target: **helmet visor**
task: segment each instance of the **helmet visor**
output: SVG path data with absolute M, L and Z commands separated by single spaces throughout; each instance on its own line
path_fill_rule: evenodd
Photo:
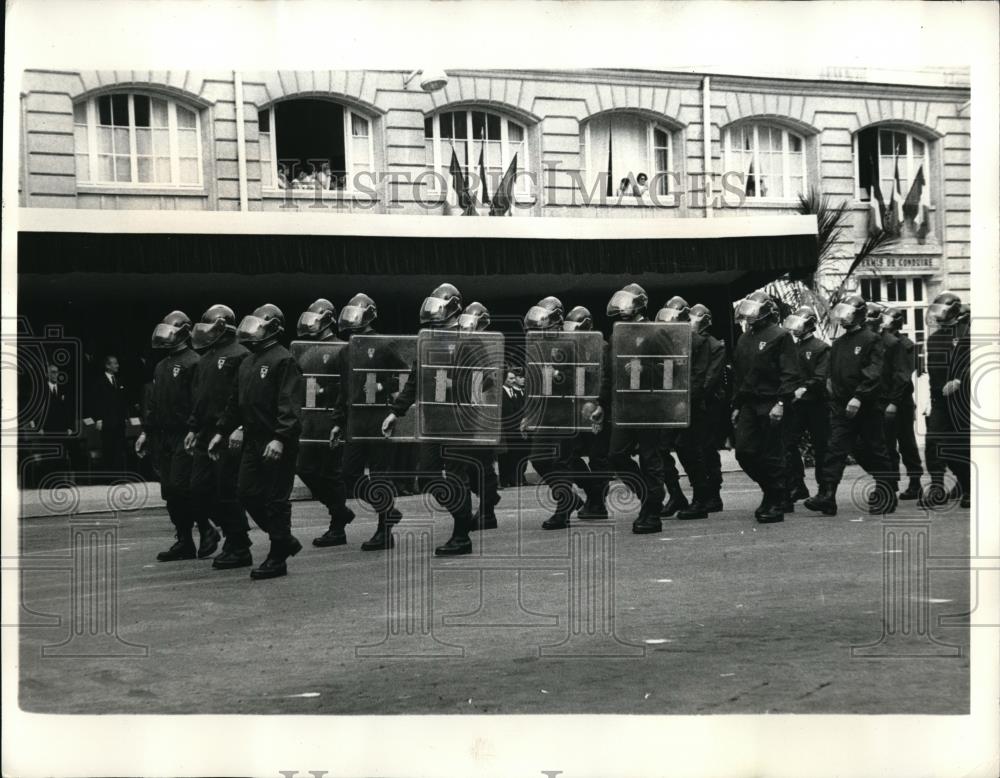
M 631 292 L 624 290 L 620 290 L 614 294 L 608 304 L 606 313 L 610 317 L 619 317 L 631 315 L 634 310 L 636 300 L 636 296 Z
M 326 324 L 324 320 L 327 314 L 305 311 L 299 318 L 297 324 L 297 332 L 299 336 L 314 336 L 320 333 Z
M 245 343 L 256 343 L 264 340 L 270 334 L 267 320 L 251 315 L 247 315 L 242 320 L 237 330 L 237 337 L 240 342 Z
M 836 321 L 846 326 L 851 326 L 858 323 L 859 316 L 864 319 L 865 309 L 860 309 L 848 303 L 840 303 L 836 305 L 831 313 L 831 317 Z
M 695 331 L 700 332 L 710 325 L 710 318 L 703 314 L 696 314 L 698 313 L 690 315 L 691 326 Z
M 453 315 L 456 309 L 455 299 L 447 300 L 435 297 L 427 297 L 423 302 L 420 311 L 420 320 L 421 324 L 425 324 L 436 325 L 446 323 Z
M 485 324 L 480 325 L 482 317 L 478 314 L 469 314 L 463 313 L 459 318 L 458 325 L 461 330 L 469 332 L 475 332 L 486 326 Z
M 762 317 L 763 309 L 763 303 L 755 300 L 745 299 L 738 304 L 735 315 L 737 320 L 753 323 Z
M 524 325 L 526 330 L 543 330 L 551 328 L 555 322 L 553 310 L 537 305 L 530 308 L 524 319 Z
M 366 309 L 360 306 L 350 305 L 342 308 L 338 322 L 338 328 L 342 331 L 349 331 L 357 329 L 363 326 Z
M 785 320 L 783 326 L 790 331 L 797 337 L 801 337 L 811 331 L 811 320 L 807 317 L 802 316 L 795 314 L 791 314 Z
M 686 318 L 682 316 L 683 311 L 673 308 L 662 308 L 657 314 L 655 318 L 656 322 L 676 322 L 686 320 Z
M 592 329 L 592 322 L 589 318 L 582 321 L 564 321 L 562 327 L 564 332 L 588 331 Z
M 928 309 L 927 316 L 929 322 L 940 325 L 950 323 L 955 312 L 955 307 L 947 304 L 937 303 L 932 303 Z
M 203 349 L 209 347 L 217 341 L 227 329 L 225 322 L 221 318 L 211 323 L 198 323 L 194 325 L 192 332 L 192 344 L 195 349 Z
M 151 340 L 152 347 L 158 349 L 167 348 L 171 348 L 179 344 L 182 340 L 183 336 L 181 328 L 170 324 L 161 322 L 154 329 Z

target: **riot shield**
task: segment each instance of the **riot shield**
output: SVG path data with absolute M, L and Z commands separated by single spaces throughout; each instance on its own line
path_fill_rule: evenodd
M 614 325 L 612 336 L 612 422 L 616 427 L 637 428 L 664 428 L 687 427 L 690 423 L 690 362 L 692 346 L 692 329 L 688 322 L 663 323 L 657 322 L 632 323 L 620 322 Z
M 417 434 L 420 441 L 462 442 L 487 445 L 498 445 L 500 441 L 501 415 L 500 397 L 504 356 L 504 337 L 498 332 L 463 332 L 455 330 L 422 330 L 417 337 L 418 373 L 417 396 Z
M 347 436 L 350 441 L 372 440 L 402 442 L 416 441 L 416 423 L 411 412 L 398 420 L 392 437 L 387 439 L 382 435 L 381 426 L 389 411 L 388 404 L 404 387 L 416 360 L 417 336 L 379 335 L 353 335 L 349 342 L 348 362 L 350 367 Z
M 593 425 L 588 417 L 599 395 L 603 369 L 604 338 L 600 332 L 527 331 L 526 336 L 526 375 L 527 401 L 525 413 L 527 431 L 571 434 L 577 431 L 592 431 Z
M 332 421 L 332 408 L 339 394 L 341 378 L 339 368 L 339 353 L 348 344 L 339 340 L 323 341 L 295 340 L 290 345 L 290 350 L 303 374 L 306 388 L 300 444 L 319 444 L 328 445 Z

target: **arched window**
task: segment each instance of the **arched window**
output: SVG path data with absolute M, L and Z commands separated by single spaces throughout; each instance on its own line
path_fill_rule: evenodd
M 371 119 L 356 111 L 331 100 L 303 98 L 281 101 L 258 111 L 262 185 L 265 189 L 299 188 L 354 191 L 359 176 L 365 175 L 367 184 L 371 184 L 374 173 L 374 145 Z
M 888 202 L 894 189 L 897 170 L 901 197 L 905 200 L 918 176 L 918 172 L 922 172 L 923 186 L 928 188 L 922 194 L 928 201 L 930 197 L 927 143 L 923 139 L 902 128 L 880 125 L 860 130 L 854 137 L 857 199 L 869 203 L 874 183 L 877 179 L 883 199 Z
M 77 181 L 81 183 L 146 186 L 202 186 L 202 162 L 200 117 L 197 111 L 173 100 L 155 94 L 133 93 L 101 94 L 74 104 L 74 134 Z
M 525 126 L 496 112 L 473 108 L 468 110 L 446 111 L 425 118 L 425 152 L 429 167 L 438 174 L 432 187 L 440 189 L 441 181 L 449 182 L 453 147 L 459 164 L 472 185 L 478 186 L 481 203 L 494 193 L 512 159 L 517 156 L 517 176 L 514 191 L 519 194 L 528 194 L 530 190 L 530 177 L 523 174 L 531 170 L 527 149 L 527 131 Z M 482 191 L 485 177 L 486 192 Z
M 722 138 L 726 173 L 738 173 L 742 176 L 744 196 L 749 200 L 787 200 L 796 201 L 806 190 L 805 140 L 802 136 L 783 127 L 761 123 L 744 123 L 724 129 Z
M 611 190 L 600 193 L 607 196 L 644 198 L 651 192 L 659 196 L 669 196 L 680 183 L 679 176 L 674 169 L 673 134 L 669 128 L 638 114 L 614 113 L 595 117 L 584 124 L 581 133 L 581 148 L 584 170 L 584 186 L 594 186 L 602 174 L 609 176 L 605 185 Z

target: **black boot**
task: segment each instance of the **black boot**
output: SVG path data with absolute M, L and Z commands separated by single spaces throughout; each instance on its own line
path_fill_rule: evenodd
M 265 561 L 258 567 L 251 570 L 250 577 L 254 580 L 265 580 L 280 577 L 287 575 L 287 568 L 286 561 L 288 557 L 296 555 L 302 548 L 301 542 L 291 534 L 288 538 L 272 542 L 271 549 Z
M 868 499 L 868 513 L 871 515 L 880 515 L 892 513 L 896 510 L 898 503 L 895 486 L 887 482 L 877 482 L 875 487 Z
M 435 556 L 454 556 L 472 554 L 472 544 L 469 535 L 471 516 L 455 516 L 452 536 L 445 544 L 435 549 Z
M 632 528 L 633 534 L 654 534 L 662 531 L 662 522 L 659 516 L 649 513 L 641 514 L 633 523 Z
M 690 520 L 703 519 L 707 518 L 709 512 L 705 503 L 697 497 L 687 507 L 680 510 L 676 513 L 677 520 Z
M 803 504 L 809 510 L 823 513 L 825 515 L 832 516 L 837 514 L 836 493 L 836 487 L 825 484 L 820 484 L 816 495 L 805 500 Z
M 803 481 L 799 481 L 790 491 L 789 496 L 789 500 L 793 502 L 803 500 L 809 497 L 810 495 L 807 487 Z
M 497 528 L 498 525 L 495 513 L 495 505 L 500 501 L 499 494 L 490 506 L 484 506 L 481 499 L 480 504 L 472 517 L 470 531 L 479 531 L 493 529 Z
M 346 525 L 352 522 L 355 517 L 355 513 L 344 505 L 343 510 L 338 510 L 331 514 L 331 520 L 328 530 L 322 535 L 312 540 L 313 545 L 319 547 L 333 547 L 347 544 L 346 532 L 345 529 Z
M 199 525 L 199 544 L 197 554 L 198 558 L 202 559 L 209 557 L 215 553 L 222 538 L 219 532 L 210 523 L 205 522 L 204 526 Z
M 969 496 L 967 492 L 962 495 L 960 502 L 960 507 L 968 510 L 971 506 L 971 501 Z
M 907 489 L 898 495 L 898 500 L 905 501 L 918 499 L 921 491 L 921 482 L 919 477 L 910 477 Z
M 705 509 L 709 513 L 722 512 L 724 508 L 719 489 L 713 487 L 712 491 L 707 497 L 703 504 Z
M 795 507 L 794 502 L 785 490 L 775 493 L 774 500 L 775 505 L 780 512 L 784 514 L 790 513 L 794 513 Z
M 963 492 L 962 488 L 960 484 L 956 482 L 952 489 L 948 492 L 947 499 L 950 501 L 960 500 L 963 496 Z
M 362 543 L 361 548 L 362 551 L 386 550 L 394 547 L 394 538 L 391 531 L 391 527 L 387 525 L 385 521 L 381 519 L 373 536 L 368 540 Z
M 557 510 L 554 514 L 543 522 L 542 529 L 547 530 L 558 530 L 567 529 L 570 524 L 570 517 L 568 512 Z
M 606 520 L 609 518 L 606 506 L 601 492 L 593 492 L 587 496 L 587 500 L 577 513 L 577 518 L 581 520 Z
M 786 503 L 784 496 L 780 494 L 773 494 L 765 498 L 763 508 L 756 516 L 757 522 L 762 524 L 783 522 Z
M 765 492 L 760 503 L 754 512 L 755 518 L 758 518 L 770 508 L 769 498 L 767 493 Z
M 947 494 L 941 481 L 932 479 L 932 483 L 928 486 L 922 489 L 918 498 L 918 508 L 928 510 L 936 510 L 946 505 L 947 501 Z
M 663 505 L 659 515 L 662 518 L 668 518 L 674 515 L 678 511 L 689 507 L 689 503 L 682 491 L 678 488 L 674 488 L 670 490 L 668 499 Z
M 231 547 L 220 554 L 213 560 L 212 567 L 219 570 L 230 569 L 252 566 L 253 562 L 252 554 L 248 548 L 235 548 Z
M 185 531 L 178 530 L 176 541 L 168 550 L 161 552 L 157 555 L 157 561 L 164 562 L 196 559 L 197 552 L 189 530 Z

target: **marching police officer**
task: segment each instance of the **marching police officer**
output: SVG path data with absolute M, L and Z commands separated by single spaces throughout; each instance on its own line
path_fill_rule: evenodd
M 587 468 L 590 476 L 582 476 L 582 487 L 586 495 L 586 502 L 577 514 L 579 519 L 590 520 L 606 520 L 608 516 L 605 500 L 608 487 L 612 474 L 608 457 L 611 429 L 610 417 L 611 397 L 611 378 L 612 362 L 610 345 L 602 334 L 602 372 L 597 405 L 590 419 L 595 421 L 592 432 L 581 433 L 580 440 L 582 448 L 588 456 Z M 589 332 L 594 330 L 592 313 L 585 306 L 576 306 L 566 314 L 562 327 L 565 332 Z
M 826 394 L 826 386 L 829 375 L 830 345 L 816 336 L 818 316 L 811 306 L 801 306 L 786 319 L 783 326 L 794 336 L 801 379 L 794 391 L 788 420 L 786 444 L 786 466 L 788 498 L 791 503 L 810 497 L 809 492 L 804 480 L 804 468 L 799 449 L 800 444 L 807 431 L 813 450 L 817 483 L 825 460 L 830 430 L 830 415 Z
M 897 502 L 882 430 L 882 395 L 884 345 L 881 337 L 866 326 L 867 306 L 861 295 L 851 295 L 834 307 L 832 314 L 846 331 L 831 345 L 828 393 L 830 398 L 831 432 L 826 455 L 822 468 L 818 494 L 804 501 L 805 508 L 833 516 L 837 513 L 836 493 L 849 454 L 854 450 L 858 462 L 875 480 L 875 488 L 869 500 L 869 514 L 893 513 Z
M 356 516 L 345 504 L 342 474 L 342 447 L 300 444 L 296 468 L 296 472 L 315 498 L 326 507 L 330 520 L 329 529 L 321 536 L 313 539 L 313 546 L 326 547 L 346 544 L 346 533 L 344 529 Z M 297 323 L 297 334 L 300 339 L 321 343 L 341 343 L 336 334 L 337 314 L 334 305 L 326 298 L 319 298 L 301 314 Z M 333 408 L 337 398 L 324 393 L 321 397 L 317 397 L 317 406 L 323 408 Z M 341 374 L 341 382 L 347 380 L 347 376 Z M 317 392 L 322 392 L 322 387 L 317 387 Z
M 448 541 L 435 549 L 435 556 L 450 556 L 471 554 L 472 546 L 469 535 L 472 528 L 471 494 L 469 486 L 469 467 L 467 463 L 444 457 L 444 444 L 434 441 L 425 441 L 419 445 L 419 483 L 422 491 L 429 492 L 448 510 L 453 519 L 453 532 Z M 462 308 L 460 292 L 449 284 L 441 284 L 422 304 L 419 315 L 421 327 L 433 329 L 457 329 Z M 415 402 L 418 379 L 418 365 L 414 364 L 404 388 L 390 404 L 390 412 L 382 423 L 383 434 L 388 438 L 392 435 L 397 419 L 405 415 Z M 443 472 L 448 487 L 439 482 Z
M 764 498 L 755 513 L 758 523 L 780 522 L 789 508 L 785 479 L 783 430 L 785 405 L 790 402 L 800 381 L 797 355 L 792 333 L 776 324 L 777 312 L 775 304 L 767 294 L 759 291 L 753 293 L 738 304 L 736 317 L 747 324 L 747 328 L 737 342 L 734 357 L 734 379 L 733 418 L 737 460 L 744 472 L 760 486 Z
M 664 484 L 664 467 L 660 450 L 661 430 L 616 427 L 612 429 L 609 447 L 609 460 L 612 469 L 627 485 L 631 480 L 638 489 L 641 505 L 639 514 L 633 523 L 633 532 L 640 534 L 655 533 L 663 530 L 660 515 L 665 491 Z M 638 323 L 649 321 L 645 315 L 649 297 L 639 284 L 631 283 L 611 296 L 605 312 L 611 321 Z M 639 458 L 639 474 L 641 486 L 635 482 L 635 465 L 631 458 L 637 451 Z
M 499 483 L 496 470 L 498 451 L 494 449 L 484 448 L 472 454 L 480 463 L 479 472 L 471 474 L 470 489 L 479 499 L 479 504 L 472 518 L 472 531 L 497 528 L 495 506 L 501 501 L 498 492 Z M 465 332 L 478 332 L 486 330 L 491 322 L 489 310 L 481 302 L 472 302 L 463 310 L 458 323 L 459 329 Z
M 236 339 L 236 321 L 234 312 L 227 306 L 217 303 L 206 310 L 192 331 L 192 344 L 202 355 L 195 367 L 192 383 L 192 405 L 187 424 L 188 433 L 185 439 L 185 448 L 191 456 L 191 487 L 195 519 L 211 517 L 222 530 L 225 538 L 221 552 L 213 561 L 214 569 L 230 569 L 252 565 L 248 521 L 237 496 L 237 482 L 240 456 L 225 448 L 215 462 L 208 455 L 208 444 L 216 432 L 217 423 L 236 385 L 239 366 L 249 353 Z
M 899 347 L 901 389 L 894 416 L 885 414 L 885 440 L 893 471 L 898 472 L 901 458 L 907 472 L 908 484 L 907 489 L 899 494 L 899 500 L 911 500 L 919 498 L 923 469 L 914 429 L 916 418 L 913 377 L 916 367 L 916 352 L 915 345 L 902 330 L 905 315 L 901 309 L 889 306 L 884 309 L 881 324 L 882 328 L 896 337 Z
M 338 356 L 341 379 L 340 391 L 334 406 L 331 446 L 344 448 L 340 462 L 339 487 L 336 495 L 337 507 L 331 515 L 331 525 L 327 533 L 313 541 L 315 545 L 338 545 L 346 542 L 344 527 L 355 515 L 345 506 L 349 496 L 367 500 L 372 491 L 373 478 L 391 471 L 391 458 L 390 443 L 378 440 L 343 440 L 352 402 L 350 377 L 351 373 L 349 349 L 343 349 Z M 364 292 L 353 296 L 341 311 L 337 326 L 341 336 L 348 340 L 357 335 L 376 335 L 374 323 L 378 316 L 378 309 L 373 299 Z M 395 545 L 390 528 L 401 519 L 401 514 L 395 506 L 392 489 L 378 489 L 378 523 L 374 535 L 361 545 L 363 551 L 386 550 Z M 370 475 L 365 474 L 366 465 Z M 335 471 L 333 477 L 339 477 Z
M 270 547 L 266 560 L 251 571 L 251 578 L 257 581 L 287 575 L 286 559 L 300 552 L 302 545 L 292 533 L 290 495 L 293 486 L 305 391 L 302 373 L 291 353 L 277 341 L 284 329 L 284 315 L 275 305 L 265 304 L 243 319 L 237 331 L 238 340 L 252 352 L 240 363 L 236 390 L 230 397 L 217 425 L 218 431 L 209 444 L 209 454 L 218 460 L 224 435 L 230 435 L 241 424 L 244 430 L 238 479 L 238 493 L 244 507 L 253 519 L 269 536 Z
M 691 307 L 689 317 L 695 332 L 704 339 L 707 352 L 707 366 L 703 385 L 700 389 L 700 399 L 695 398 L 698 387 L 692 387 L 692 412 L 696 419 L 703 422 L 704 433 L 700 435 L 692 433 L 693 442 L 700 442 L 702 447 L 702 460 L 705 466 L 706 494 L 703 506 L 707 514 L 724 510 L 721 495 L 722 477 L 719 451 L 720 423 L 723 416 L 728 417 L 723 386 L 726 367 L 726 350 L 724 342 L 717 339 L 711 334 L 712 314 L 708 307 L 699 303 Z
M 938 508 L 951 496 L 945 493 L 943 479 L 946 465 L 955 474 L 961 493 L 961 507 L 970 507 L 971 468 L 970 459 L 970 315 L 962 310 L 962 302 L 956 294 L 945 291 L 936 297 L 928 312 L 928 320 L 938 328 L 928 336 L 926 346 L 926 363 L 930 386 L 931 408 L 926 423 L 925 460 L 932 484 L 921 493 L 919 504 L 922 508 Z
M 683 510 L 689 511 L 690 505 L 680 485 L 679 475 L 673 453 L 680 455 L 682 432 L 678 429 L 668 429 L 663 431 L 661 453 L 664 471 L 664 483 L 667 494 L 667 500 L 662 507 L 660 513 L 661 518 L 669 518 Z M 667 301 L 653 319 L 658 322 L 689 322 L 689 305 L 681 296 L 674 296 Z M 695 376 L 695 347 L 694 334 L 692 330 L 691 369 L 691 387 L 700 380 Z M 693 487 L 696 479 L 688 471 L 689 480 Z M 704 515 L 691 515 L 686 518 L 707 518 L 706 512 Z M 688 462 L 697 469 L 697 463 Z M 685 465 L 686 472 L 689 466 Z
M 176 541 L 169 549 L 158 554 L 157 559 L 162 562 L 208 557 L 216 550 L 220 538 L 217 531 L 208 524 L 208 532 L 202 532 L 197 553 L 191 536 L 194 523 L 190 492 L 191 474 L 191 460 L 184 447 L 188 418 L 191 412 L 191 381 L 199 356 L 190 346 L 191 320 L 182 311 L 172 311 L 154 328 L 151 341 L 152 348 L 167 352 L 154 368 L 153 382 L 142 431 L 135 444 L 136 453 L 144 457 L 148 445 L 160 480 L 161 494 L 175 529 Z

